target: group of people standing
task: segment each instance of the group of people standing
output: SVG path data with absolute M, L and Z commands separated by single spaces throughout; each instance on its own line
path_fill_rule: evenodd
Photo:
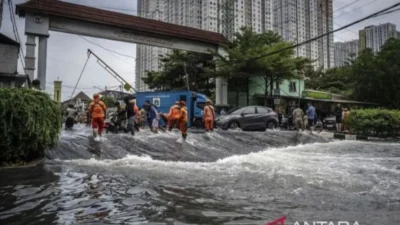
M 334 114 L 336 118 L 336 131 L 339 132 L 346 131 L 347 129 L 346 122 L 348 117 L 350 113 L 350 111 L 346 108 L 342 108 L 342 107 L 339 103 L 334 110 Z
M 299 105 L 293 111 L 293 121 L 298 131 L 303 131 L 307 128 L 309 128 L 311 133 L 313 132 L 315 123 L 317 119 L 317 116 L 315 106 L 310 102 L 309 104 L 308 102 L 308 107 L 305 114 Z
M 159 125 L 160 119 L 162 119 L 166 122 L 167 130 L 170 131 L 175 127 L 180 130 L 183 139 L 187 139 L 187 134 L 188 112 L 185 101 L 176 101 L 174 105 L 170 109 L 168 114 L 160 113 L 155 105 L 147 101 L 146 101 L 141 110 L 136 104 L 136 100 L 128 97 L 124 98 L 125 107 L 124 109 L 119 102 L 115 103 L 117 110 L 117 120 L 119 125 L 121 126 L 121 121 L 127 120 L 127 130 L 134 136 L 135 131 L 139 131 L 139 128 L 143 128 L 147 123 L 153 133 L 157 133 L 159 128 L 162 129 Z M 93 102 L 90 104 L 88 112 L 91 119 L 91 123 L 93 131 L 94 138 L 101 137 L 104 127 L 104 122 L 106 115 L 106 105 L 100 99 L 98 94 L 93 94 Z M 215 116 L 215 111 L 211 104 L 211 100 L 207 100 L 204 110 L 203 118 L 203 122 L 205 125 L 206 131 L 213 131 Z

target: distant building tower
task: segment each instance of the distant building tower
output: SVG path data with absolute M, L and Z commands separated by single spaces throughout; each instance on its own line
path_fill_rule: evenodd
M 3 6 L 4 0 L 0 0 L 0 28 L 1 30 L 2 20 L 3 10 Z
M 396 29 L 396 25 L 392 23 L 386 23 L 384 24 L 367 26 L 362 30 L 359 31 L 359 38 L 360 40 L 359 51 L 361 51 L 367 48 L 371 49 L 374 53 L 378 53 L 381 49 L 382 45 L 384 45 L 387 40 L 391 38 L 396 38 L 398 37 L 398 33 Z
M 62 81 L 57 80 L 55 81 L 54 82 L 54 101 L 59 102 L 57 103 L 61 103 L 61 95 L 62 85 Z

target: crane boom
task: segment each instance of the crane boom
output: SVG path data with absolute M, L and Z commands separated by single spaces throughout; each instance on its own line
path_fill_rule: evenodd
M 89 48 L 88 51 L 88 56 L 92 55 L 97 58 L 97 63 L 101 66 L 111 75 L 122 84 L 125 89 L 133 93 L 135 93 L 137 92 L 135 88 L 134 88 L 124 79 L 109 66 L 99 57 L 92 51 Z

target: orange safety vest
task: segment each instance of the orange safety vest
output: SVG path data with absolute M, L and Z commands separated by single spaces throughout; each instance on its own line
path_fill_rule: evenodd
M 187 116 L 188 112 L 187 114 L 187 109 L 186 107 L 182 107 L 180 110 L 180 119 L 179 117 L 181 124 L 182 122 L 187 123 L 188 119 Z
M 214 120 L 215 118 L 215 112 L 213 107 L 208 105 L 209 106 L 205 106 L 204 108 L 204 112 L 203 119 L 205 120 L 210 119 Z
M 173 105 L 170 109 L 170 110 L 168 114 L 168 118 L 171 119 L 178 120 L 180 117 L 180 107 L 176 105 Z
M 135 112 L 135 117 L 138 118 L 139 116 L 139 109 L 136 104 L 133 106 L 134 114 Z
M 89 111 L 93 119 L 94 118 L 103 118 L 105 115 L 106 108 L 105 104 L 102 101 L 98 100 L 100 101 L 95 101 L 90 104 Z

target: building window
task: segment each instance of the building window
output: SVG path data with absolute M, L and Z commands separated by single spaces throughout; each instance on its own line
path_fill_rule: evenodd
M 296 87 L 296 82 L 290 82 L 289 85 L 289 92 L 297 92 Z

